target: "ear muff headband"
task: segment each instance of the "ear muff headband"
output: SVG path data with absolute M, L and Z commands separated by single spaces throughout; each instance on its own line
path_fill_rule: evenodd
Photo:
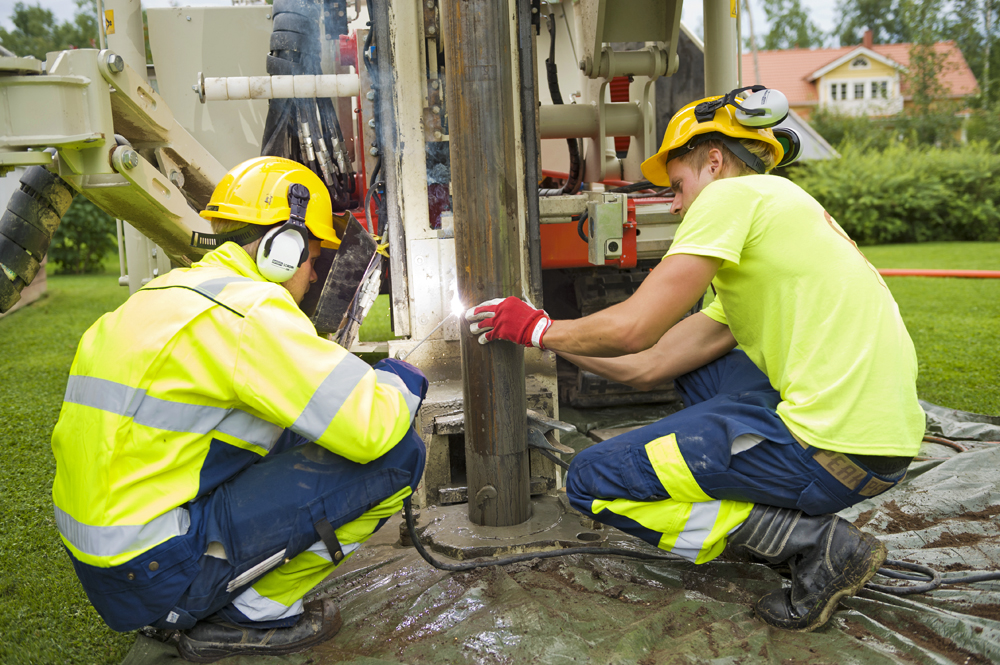
M 289 219 L 280 226 L 267 232 L 258 248 L 257 255 L 257 266 L 263 276 L 270 281 L 279 282 L 287 281 L 308 258 L 308 249 L 309 233 L 304 221 L 310 195 L 307 187 L 297 183 L 289 185 L 288 198 L 290 210 Z
M 748 115 L 753 116 L 765 115 L 765 111 L 758 109 L 747 109 L 742 106 L 738 97 L 739 94 L 748 90 L 752 93 L 758 92 L 766 89 L 766 86 L 760 85 L 754 85 L 736 89 L 717 99 L 710 101 L 701 103 L 696 106 L 694 112 L 696 119 L 700 122 L 709 122 L 713 120 L 717 111 L 728 104 L 742 110 Z

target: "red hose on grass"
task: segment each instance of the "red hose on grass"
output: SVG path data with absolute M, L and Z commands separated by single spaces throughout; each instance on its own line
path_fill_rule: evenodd
M 879 272 L 882 276 L 912 276 L 935 277 L 978 278 L 1000 278 L 1000 270 L 956 270 L 934 269 L 880 269 Z

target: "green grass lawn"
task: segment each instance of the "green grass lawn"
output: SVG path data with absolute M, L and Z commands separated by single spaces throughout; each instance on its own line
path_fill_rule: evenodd
M 121 635 L 107 628 L 85 596 L 56 532 L 50 492 L 56 466 L 50 447 L 50 434 L 58 417 L 68 373 L 80 335 L 103 313 L 117 307 L 128 296 L 128 290 L 117 285 L 117 275 L 49 277 L 48 296 L 0 321 L 0 402 L 3 406 L 0 427 L 5 459 L 0 467 L 0 594 L 0 662 L 7 664 L 120 663 L 135 638 L 131 635 Z
M 48 297 L 0 321 L 0 405 L 0 432 L 4 447 L 4 461 L 0 468 L 0 491 L 3 497 L 0 517 L 0 664 L 68 663 L 91 664 L 120 662 L 135 638 L 130 634 L 120 635 L 106 628 L 84 595 L 55 531 L 50 494 L 55 467 L 50 448 L 50 433 L 57 418 L 69 368 L 79 337 L 93 321 L 125 300 L 127 289 L 118 286 L 116 274 L 96 276 L 50 276 Z M 919 393 L 922 398 L 941 405 L 987 414 L 1000 414 L 1000 326 L 1000 280 L 981 280 L 902 277 L 887 279 L 915 343 L 920 363 Z M 938 244 L 867 247 L 863 250 L 876 267 L 1000 269 L 1000 243 L 944 243 Z M 388 338 L 387 297 L 381 297 L 363 327 L 362 340 Z
M 897 302 L 916 349 L 919 364 L 918 393 L 921 399 L 943 406 L 992 415 L 1000 414 L 1000 279 L 979 279 L 900 277 L 889 277 L 885 280 Z M 1000 270 L 1000 243 L 929 243 L 914 245 L 892 245 L 861 248 L 876 268 L 969 269 Z

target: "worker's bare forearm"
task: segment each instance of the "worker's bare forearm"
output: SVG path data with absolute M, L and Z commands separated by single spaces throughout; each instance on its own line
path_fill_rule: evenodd
M 669 329 L 677 323 L 705 292 L 721 262 L 715 258 L 682 254 L 668 257 L 647 276 L 634 295 L 627 300 L 583 318 L 574 320 L 554 321 L 545 334 L 543 340 L 544 347 L 557 352 L 590 357 L 614 357 L 642 352 L 657 343 Z
M 726 354 L 737 345 L 728 326 L 718 323 L 704 314 L 699 313 L 683 320 L 672 328 L 651 348 L 643 352 L 612 358 L 597 358 L 564 353 L 558 354 L 584 369 L 640 390 L 649 390 L 702 366 Z

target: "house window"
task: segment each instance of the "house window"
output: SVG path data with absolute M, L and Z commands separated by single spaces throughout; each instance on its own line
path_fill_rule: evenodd
M 854 99 L 864 99 L 864 87 L 865 89 L 864 83 L 856 83 L 854 86 Z
M 850 66 L 851 69 L 862 69 L 870 67 L 870 63 L 868 59 L 863 56 L 859 56 L 853 60 Z
M 871 99 L 887 99 L 887 81 L 872 81 L 871 86 Z
M 831 96 L 831 100 L 836 101 L 837 99 L 837 94 L 838 84 L 834 83 L 835 84 L 831 84 L 830 90 Z
M 840 86 L 840 96 L 842 100 L 846 100 L 847 98 L 847 84 L 845 83 L 841 83 Z

